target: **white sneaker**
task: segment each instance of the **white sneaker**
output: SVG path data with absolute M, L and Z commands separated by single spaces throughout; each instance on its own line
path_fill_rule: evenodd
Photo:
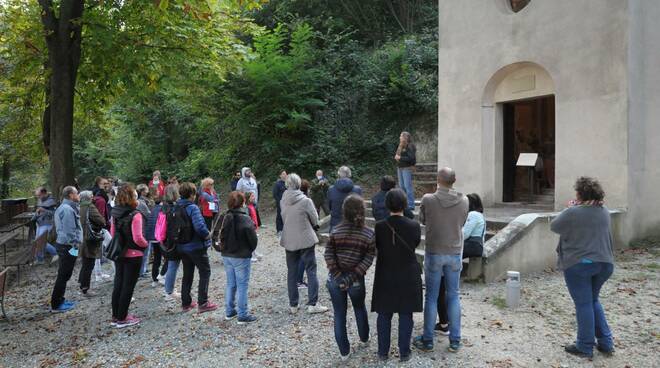
M 254 253 L 254 257 L 255 255 L 258 259 L 262 259 L 263 258 L 263 254 L 259 253 L 255 251 Z
M 152 281 L 151 284 L 152 287 L 156 287 L 160 284 L 156 281 Z
M 50 263 L 51 264 L 56 263 L 59 259 L 59 255 L 55 255 L 51 258 Z
M 256 263 L 254 262 L 258 262 L 259 259 L 255 257 L 252 257 L 251 260 L 251 262 Z
M 319 304 L 312 306 L 311 305 L 307 307 L 307 312 L 311 314 L 323 313 L 328 311 L 329 309 L 326 307 L 322 306 Z
M 297 314 L 297 313 L 299 309 L 299 307 L 297 306 L 290 306 L 289 308 L 290 314 Z
M 157 282 L 162 285 L 165 285 L 165 276 L 159 275 L 157 277 Z
M 350 357 L 351 353 L 350 352 L 346 355 L 340 355 L 340 359 L 343 361 L 347 361 Z

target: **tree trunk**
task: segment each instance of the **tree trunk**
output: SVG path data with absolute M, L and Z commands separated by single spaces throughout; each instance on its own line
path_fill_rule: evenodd
M 9 158 L 5 157 L 2 162 L 2 184 L 0 187 L 0 198 L 7 198 L 9 195 L 9 181 L 11 172 Z
M 84 0 L 62 0 L 59 4 L 59 12 L 55 12 L 52 0 L 39 0 L 42 10 L 42 22 L 44 26 L 49 55 L 48 64 L 51 73 L 50 78 L 50 100 L 44 113 L 44 119 L 49 115 L 49 133 L 44 126 L 44 134 L 48 133 L 49 141 L 50 174 L 52 191 L 59 194 L 64 186 L 74 185 L 73 150 L 73 130 L 74 96 L 77 73 L 81 54 L 81 40 L 82 22 L 80 22 L 84 8 Z
M 47 78 L 45 89 L 45 107 L 44 112 L 42 118 L 42 139 L 46 153 L 46 154 L 50 156 L 50 126 L 51 122 L 50 111 L 50 104 L 51 84 L 50 77 Z M 45 69 L 48 70 L 48 65 L 44 65 Z

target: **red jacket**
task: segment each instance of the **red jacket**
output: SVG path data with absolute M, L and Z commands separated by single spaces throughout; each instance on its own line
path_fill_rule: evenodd
M 248 208 L 248 213 L 250 217 L 254 223 L 256 231 L 259 228 L 257 214 L 256 209 L 254 206 L 254 204 L 250 203 L 247 208 Z
M 160 179 L 158 184 L 157 191 L 157 196 L 162 197 L 166 196 L 165 195 L 165 185 L 163 180 L 161 179 Z M 154 188 L 153 179 L 148 183 L 149 188 Z
M 215 213 L 219 213 L 219 200 L 217 194 L 214 190 L 204 189 L 199 198 L 199 206 L 202 212 L 203 217 L 213 217 Z M 211 211 L 209 207 L 210 199 L 211 197 L 213 202 L 216 204 L 216 211 Z

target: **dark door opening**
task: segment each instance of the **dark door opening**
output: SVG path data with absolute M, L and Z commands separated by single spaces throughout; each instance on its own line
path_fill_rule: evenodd
M 539 153 L 539 158 L 535 169 L 534 192 L 534 202 L 545 203 L 554 203 L 555 142 L 555 115 L 554 96 L 546 96 L 533 99 L 504 103 L 503 110 L 503 202 L 514 202 L 527 201 L 529 197 L 529 191 L 528 168 L 515 166 L 520 153 Z

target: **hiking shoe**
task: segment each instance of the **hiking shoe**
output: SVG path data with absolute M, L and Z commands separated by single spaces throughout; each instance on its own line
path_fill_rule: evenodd
M 592 358 L 594 354 L 589 354 L 579 350 L 575 344 L 571 344 L 564 347 L 564 350 L 568 353 L 579 357 L 588 358 Z
M 182 306 L 182 311 L 185 313 L 197 307 L 197 303 L 196 302 L 192 302 L 191 304 L 186 306 Z
M 449 335 L 449 326 L 447 325 L 443 325 L 439 323 L 436 323 L 434 330 L 436 334 L 447 336 Z
M 427 341 L 423 340 L 423 336 L 418 336 L 414 338 L 413 344 L 416 348 L 422 351 L 427 352 L 433 351 L 433 342 L 431 341 Z
M 238 317 L 238 323 L 239 325 L 246 324 L 257 321 L 257 317 L 256 317 L 253 315 L 248 314 L 247 316 L 243 317 Z
M 613 348 L 609 350 L 605 349 L 599 345 L 597 345 L 596 348 L 599 352 L 607 356 L 611 356 L 613 355 L 615 350 Z
M 209 301 L 206 302 L 198 307 L 198 313 L 203 313 L 213 311 L 217 309 L 218 307 L 218 305 L 213 303 Z
M 324 313 L 328 311 L 329 309 L 319 304 L 315 305 L 309 305 L 307 308 L 307 313 L 311 314 Z
M 70 302 L 65 300 L 64 302 L 60 304 L 57 308 L 51 308 L 51 312 L 54 313 L 61 313 L 66 312 L 74 308 L 76 303 L 74 302 Z
M 309 286 L 304 282 L 299 282 L 301 283 L 297 283 L 297 288 L 300 289 L 305 289 Z
M 120 329 L 136 325 L 140 323 L 141 321 L 140 319 L 132 315 L 128 315 L 125 320 L 121 321 L 117 321 L 114 327 L 118 329 Z
M 459 351 L 461 347 L 461 343 L 459 342 L 450 342 L 448 349 L 449 352 L 455 353 Z
M 237 312 L 233 312 L 232 314 L 226 315 L 225 316 L 225 320 L 228 321 L 232 320 L 237 317 Z
M 289 308 L 290 314 L 297 314 L 297 313 L 299 309 L 299 307 L 297 306 L 290 306 Z

